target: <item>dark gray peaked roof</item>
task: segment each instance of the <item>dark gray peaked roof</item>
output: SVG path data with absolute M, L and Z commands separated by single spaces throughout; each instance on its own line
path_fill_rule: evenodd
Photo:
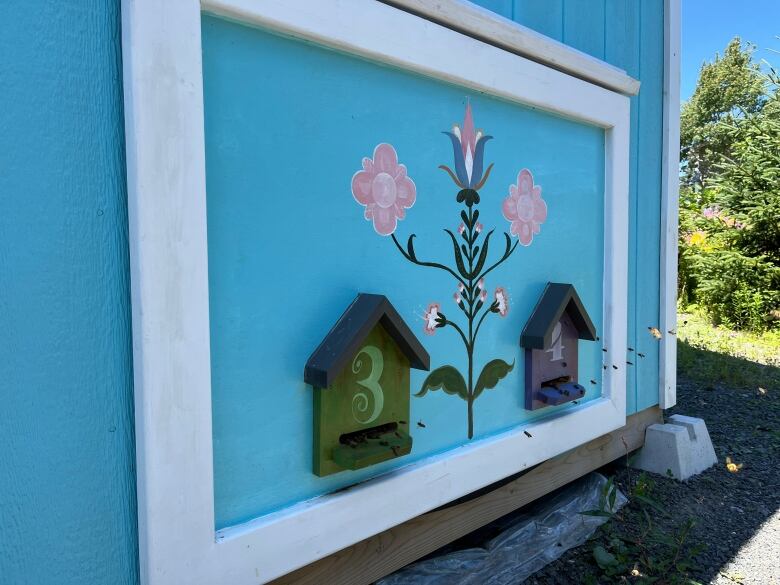
M 548 349 L 552 342 L 552 332 L 565 310 L 578 331 L 578 339 L 596 340 L 596 333 L 595 328 L 573 285 L 562 283 L 548 283 L 521 335 L 520 345 L 527 348 L 536 349 Z
M 330 386 L 358 349 L 365 338 L 379 321 L 410 362 L 412 368 L 426 370 L 430 369 L 430 359 L 427 352 L 386 297 L 382 295 L 363 293 L 359 294 L 310 357 L 306 364 L 304 372 L 304 381 L 313 386 L 324 388 Z

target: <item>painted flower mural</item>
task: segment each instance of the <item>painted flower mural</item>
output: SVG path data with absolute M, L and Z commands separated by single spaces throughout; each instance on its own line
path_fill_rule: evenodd
M 484 134 L 480 129 L 475 131 L 470 104 L 468 104 L 462 128 L 455 123 L 451 131 L 443 132 L 451 138 L 454 154 L 454 171 L 444 164 L 439 167 L 446 171 L 457 185 L 463 190 L 479 191 L 487 180 L 493 165 L 491 164 L 483 175 L 483 163 L 485 143 L 493 137 Z M 475 203 L 479 202 L 478 193 Z M 463 202 L 460 198 L 457 202 Z
M 547 219 L 547 207 L 545 202 L 541 197 L 541 187 L 534 184 L 533 176 L 529 170 L 523 168 L 518 175 L 516 184 L 510 186 L 509 195 L 503 202 L 502 210 L 505 218 L 511 222 L 510 231 L 512 235 L 518 236 L 521 244 L 527 246 L 531 244 L 534 235 L 539 233 L 541 224 Z
M 356 172 L 352 179 L 352 192 L 356 201 L 365 207 L 364 219 L 373 221 L 374 228 L 377 233 L 384 236 L 390 235 L 396 230 L 397 221 L 405 218 L 405 210 L 412 207 L 416 198 L 416 185 L 407 175 L 406 166 L 399 163 L 396 151 L 392 145 L 383 143 L 376 146 L 372 158 L 365 157 L 362 162 L 363 170 Z
M 470 104 L 468 104 L 462 126 L 454 125 L 450 131 L 445 131 L 453 147 L 453 167 L 441 165 L 459 189 L 455 199 L 462 206 L 459 213 L 461 221 L 455 231 L 444 229 L 452 244 L 454 265 L 418 259 L 414 243 L 416 235 L 411 233 L 404 246 L 394 234 L 398 220 L 405 218 L 405 210 L 413 205 L 416 195 L 414 183 L 406 175 L 406 167 L 400 164 L 394 148 L 387 143 L 376 146 L 373 159 L 363 158 L 363 169 L 352 177 L 352 191 L 354 198 L 365 207 L 365 219 L 373 221 L 377 233 L 390 236 L 396 248 L 406 260 L 419 266 L 444 271 L 456 281 L 456 291 L 452 293 L 456 312 L 462 313 L 459 323 L 442 313 L 440 303 L 434 302 L 429 304 L 423 316 L 425 334 L 432 335 L 439 329 L 452 328 L 463 342 L 467 359 L 466 375 L 453 365 L 443 365 L 430 372 L 415 396 L 422 397 L 428 392 L 441 390 L 447 394 L 458 396 L 467 403 L 468 438 L 472 438 L 474 433 L 473 404 L 484 390 L 495 388 L 514 368 L 514 364 L 497 357 L 486 362 L 477 375 L 475 367 L 475 348 L 479 333 L 488 316 L 495 314 L 505 318 L 509 310 L 509 300 L 506 290 L 500 286 L 495 289 L 492 300 L 488 302 L 486 277 L 514 254 L 518 244 L 529 245 L 547 216 L 547 207 L 541 196 L 541 187 L 534 185 L 531 172 L 524 168 L 518 175 L 517 184 L 510 187 L 510 194 L 503 202 L 503 216 L 511 222 L 510 233 L 504 232 L 503 250 L 497 261 L 489 262 L 490 242 L 495 230 L 487 231 L 479 220 L 480 189 L 486 184 L 493 167 L 492 163 L 484 169 L 485 144 L 493 137 L 475 128 Z M 513 242 L 512 236 L 518 236 L 518 240 Z

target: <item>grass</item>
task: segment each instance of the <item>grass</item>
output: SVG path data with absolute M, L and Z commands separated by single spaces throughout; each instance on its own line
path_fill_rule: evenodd
M 741 331 L 734 331 L 723 327 L 713 326 L 698 310 L 694 309 L 679 313 L 678 318 L 678 373 L 688 379 L 715 384 L 721 383 L 726 385 L 744 388 L 780 388 L 780 331 L 776 330 L 759 334 Z M 739 367 L 735 367 L 736 360 L 723 359 L 726 356 L 739 359 Z

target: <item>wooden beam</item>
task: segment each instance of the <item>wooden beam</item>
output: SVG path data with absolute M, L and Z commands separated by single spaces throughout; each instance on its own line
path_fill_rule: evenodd
M 472 37 L 611 90 L 628 95 L 637 95 L 641 83 L 628 75 L 625 71 L 501 16 L 468 0 L 379 0 L 385 3 L 407 11 Z
M 662 421 L 661 409 L 655 406 L 628 417 L 625 426 L 538 465 L 518 478 L 469 500 L 432 511 L 353 545 L 274 581 L 272 585 L 321 585 L 366 585 L 507 514 L 594 470 L 643 446 L 646 426 Z

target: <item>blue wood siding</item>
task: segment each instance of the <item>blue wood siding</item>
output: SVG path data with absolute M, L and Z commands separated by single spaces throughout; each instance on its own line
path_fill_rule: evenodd
M 0 583 L 11 585 L 133 584 L 138 582 L 128 276 L 127 217 L 122 103 L 119 0 L 84 0 L 77 2 L 4 2 L 0 11 L 0 245 L 0 487 Z
M 659 343 L 648 333 L 648 327 L 659 324 L 660 249 L 663 69 L 664 36 L 663 25 L 664 0 L 515 0 L 510 14 L 502 4 L 496 11 L 528 27 L 625 70 L 641 82 L 640 93 L 631 100 L 629 295 L 628 336 L 632 366 L 628 367 L 627 410 L 629 414 L 658 403 L 659 365 Z M 498 3 L 488 0 L 474 1 L 491 10 Z

